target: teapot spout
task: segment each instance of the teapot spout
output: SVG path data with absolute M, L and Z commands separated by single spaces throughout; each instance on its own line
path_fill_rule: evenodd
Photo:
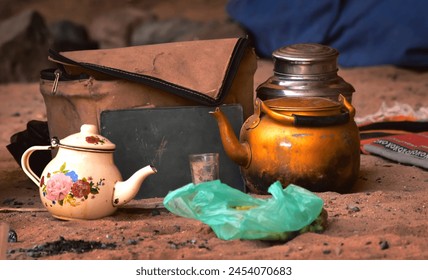
M 148 165 L 135 172 L 128 180 L 120 182 L 116 182 L 114 186 L 113 199 L 113 206 L 120 206 L 125 204 L 132 200 L 135 197 L 139 190 L 141 185 L 146 178 L 150 175 L 157 173 L 156 168 L 151 165 Z
M 223 112 L 221 112 L 219 106 L 213 111 L 209 113 L 214 116 L 217 121 L 219 129 L 221 140 L 225 151 L 229 158 L 239 165 L 244 167 L 248 167 L 250 163 L 251 159 L 251 153 L 249 145 L 245 142 L 241 143 L 236 136 L 230 123 L 226 117 Z

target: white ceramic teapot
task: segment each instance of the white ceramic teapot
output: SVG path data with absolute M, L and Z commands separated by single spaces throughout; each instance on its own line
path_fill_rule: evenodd
M 117 208 L 133 199 L 137 193 L 142 183 L 146 177 L 157 172 L 153 166 L 148 165 L 137 171 L 127 180 L 122 183 L 122 177 L 113 160 L 113 153 L 116 145 L 97 133 L 97 129 L 95 125 L 83 124 L 79 133 L 73 134 L 61 140 L 52 137 L 50 146 L 32 146 L 24 152 L 21 159 L 21 166 L 28 177 L 39 187 L 40 195 L 43 204 L 54 217 L 65 220 L 82 219 L 98 219 L 113 214 Z M 57 154 L 45 167 L 40 178 L 32 171 L 29 165 L 29 158 L 34 151 L 41 150 L 50 150 L 58 148 Z

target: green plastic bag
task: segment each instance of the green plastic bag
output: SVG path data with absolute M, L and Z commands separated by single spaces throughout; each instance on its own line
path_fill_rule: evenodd
M 279 181 L 271 185 L 267 191 L 273 196 L 267 199 L 256 198 L 249 195 L 220 182 L 220 179 L 195 185 L 191 183 L 169 193 L 164 199 L 164 206 L 171 212 L 179 216 L 196 219 L 210 226 L 218 237 L 223 240 L 242 239 L 285 240 L 289 237 L 288 233 L 298 231 L 314 222 L 320 215 L 323 209 L 323 200 L 311 192 L 301 187 L 291 184 L 284 189 Z

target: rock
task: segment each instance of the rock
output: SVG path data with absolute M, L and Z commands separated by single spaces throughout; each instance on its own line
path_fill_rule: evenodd
M 61 20 L 51 25 L 49 29 L 53 38 L 53 42 L 51 48 L 57 51 L 71 51 L 75 50 L 96 49 L 98 48 L 98 42 L 94 41 L 89 37 L 88 32 L 85 26 L 77 24 L 71 21 L 67 20 Z
M 136 27 L 131 37 L 131 45 L 159 44 L 163 43 L 172 42 L 197 40 L 216 39 L 221 38 L 240 37 L 245 36 L 245 32 L 239 26 L 232 22 L 213 21 L 201 22 L 180 18 L 170 18 L 172 19 L 160 20 L 156 20 L 143 23 Z
M 384 240 L 381 240 L 379 243 L 379 245 L 381 249 L 381 250 L 385 250 L 389 248 L 389 244 L 388 241 Z
M 0 23 L 0 52 L 1 56 L 0 71 L 0 83 L 17 82 L 27 82 L 38 81 L 39 77 L 39 72 L 44 68 L 48 67 L 49 63 L 47 59 L 49 46 L 51 41 L 50 33 L 42 16 L 37 12 L 33 10 L 27 10 L 21 13 L 1 22 Z
M 232 21 L 211 21 L 206 24 L 202 25 L 199 31 L 196 35 L 198 35 L 194 39 L 213 39 L 224 38 L 239 37 L 243 37 L 247 36 L 246 32 L 239 25 Z
M 12 230 L 11 228 L 8 233 L 8 241 L 9 243 L 13 243 L 18 242 L 18 236 L 16 232 L 17 231 Z
M 136 45 L 157 44 L 178 41 L 180 37 L 187 35 L 188 36 L 192 36 L 200 27 L 198 23 L 186 19 L 178 18 L 172 18 L 174 19 L 160 20 L 156 20 L 148 22 L 141 24 L 135 28 L 131 36 L 131 45 Z
M 99 42 L 99 48 L 110 48 L 125 47 L 130 45 L 131 35 L 135 27 L 146 22 L 154 20 L 156 16 L 152 13 L 136 9 L 126 8 L 122 8 L 96 17 L 89 27 L 90 37 Z

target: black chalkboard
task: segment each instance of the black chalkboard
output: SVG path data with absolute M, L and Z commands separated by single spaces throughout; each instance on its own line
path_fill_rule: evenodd
M 229 186 L 245 192 L 244 180 L 241 175 L 239 166 L 229 159 L 225 153 L 221 141 L 216 119 L 208 112 L 213 111 L 216 107 L 198 106 L 181 106 L 177 107 L 145 108 L 105 111 L 101 113 L 100 120 L 101 134 L 116 144 L 116 150 L 114 154 L 114 160 L 124 179 L 128 178 L 137 170 L 151 163 L 157 169 L 157 173 L 148 177 L 143 183 L 135 199 L 158 197 L 163 197 L 170 191 L 191 183 L 191 178 L 188 158 L 188 154 L 197 153 L 218 152 L 220 159 L 220 180 Z M 238 138 L 243 121 L 242 105 L 221 105 L 222 111 L 228 118 Z

